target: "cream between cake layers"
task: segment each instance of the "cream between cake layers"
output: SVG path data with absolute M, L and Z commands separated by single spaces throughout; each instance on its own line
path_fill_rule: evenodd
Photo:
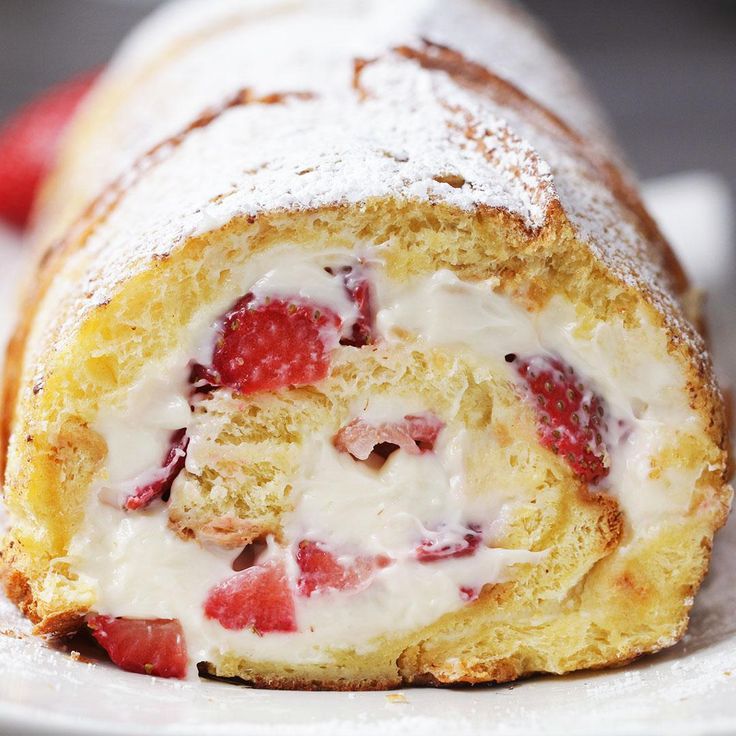
M 197 316 L 187 333 L 193 338 L 164 362 L 148 366 L 143 377 L 103 409 L 93 426 L 107 443 L 106 468 L 65 561 L 94 592 L 96 613 L 133 619 L 175 619 L 181 622 L 190 666 L 230 652 L 255 660 L 308 663 L 330 662 L 332 649 L 372 650 L 378 638 L 414 630 L 475 601 L 484 586 L 514 578 L 514 565 L 543 563 L 551 548 L 531 550 L 503 546 L 506 522 L 535 489 L 515 487 L 508 478 L 488 476 L 467 481 L 466 457 L 495 451 L 505 440 L 489 433 L 479 442 L 468 434 L 461 409 L 466 393 L 461 389 L 435 406 L 431 397 L 402 392 L 400 371 L 368 392 L 347 393 L 330 406 L 328 424 L 296 432 L 292 474 L 285 471 L 271 494 L 278 499 L 274 522 L 263 527 L 232 506 L 232 499 L 263 491 L 237 478 L 219 476 L 204 499 L 202 477 L 237 459 L 219 443 L 229 424 L 218 411 L 235 411 L 261 392 L 247 387 L 245 395 L 205 378 L 223 331 L 223 301 Z M 599 325 L 589 337 L 579 337 L 574 305 L 559 299 L 535 315 L 494 290 L 495 281 L 463 282 L 447 269 L 402 283 L 389 278 L 376 251 L 304 253 L 284 245 L 255 258 L 233 281 L 244 284 L 255 313 L 272 302 L 336 315 L 341 327 L 316 339 L 332 360 L 349 363 L 355 350 L 366 349 L 383 360 L 406 344 L 429 362 L 432 352 L 474 371 L 486 373 L 532 406 L 537 423 L 547 414 L 517 366 L 525 362 L 557 385 L 560 371 L 550 369 L 550 360 L 566 369 L 561 393 L 580 390 L 581 409 L 568 400 L 563 412 L 581 418 L 575 453 L 591 451 L 602 459 L 593 492 L 610 493 L 620 501 L 632 540 L 647 536 L 665 518 L 688 512 L 698 478 L 694 470 L 671 468 L 661 477 L 651 478 L 652 460 L 699 421 L 680 397 L 684 381 L 674 361 L 657 361 L 645 352 L 622 375 L 616 349 L 628 340 L 623 325 Z M 349 338 L 360 315 L 344 276 L 355 271 L 365 288 L 366 346 L 340 346 L 337 337 Z M 398 439 L 391 432 L 406 423 L 406 416 L 427 427 L 432 441 L 390 446 L 388 458 L 374 452 L 373 445 Z M 161 483 L 156 482 L 176 432 L 186 430 L 177 443 L 187 460 Z M 600 405 L 602 442 L 587 437 L 586 406 L 594 395 Z M 213 616 L 207 607 L 214 590 L 231 580 L 234 603 Z M 216 509 L 183 529 L 180 513 L 197 502 L 208 502 Z M 241 590 L 262 580 L 261 601 L 242 598 Z M 232 572 L 249 543 L 249 573 Z M 346 442 L 340 434 L 358 423 L 357 436 Z M 265 354 L 263 371 L 281 367 Z M 137 503 L 153 484 L 156 495 Z M 552 431 L 571 432 L 569 420 Z M 642 342 L 652 338 L 642 326 Z
M 67 635 L 88 626 L 115 663 L 128 670 L 178 678 L 198 670 L 272 687 L 359 689 L 407 684 L 506 681 L 535 672 L 561 672 L 620 663 L 674 643 L 685 631 L 689 610 L 707 567 L 714 531 L 724 522 L 731 500 L 724 410 L 685 275 L 642 204 L 574 74 L 521 13 L 499 2 L 407 0 L 396 25 L 384 0 L 289 5 L 223 0 L 167 7 L 128 44 L 82 112 L 37 216 L 38 271 L 7 360 L 1 428 L 10 529 L 1 552 L 6 590 L 45 635 Z M 167 98 L 150 128 L 143 99 Z M 283 35 L 308 20 L 316 34 Z

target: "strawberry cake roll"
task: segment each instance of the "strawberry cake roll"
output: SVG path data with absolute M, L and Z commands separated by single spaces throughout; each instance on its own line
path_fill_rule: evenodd
M 43 635 L 64 636 L 87 627 L 117 666 L 167 678 L 208 673 L 270 687 L 364 689 L 416 684 L 503 682 L 536 672 L 558 673 L 622 663 L 678 641 L 731 499 L 725 414 L 686 278 L 622 166 L 598 113 L 566 62 L 520 10 L 500 2 L 422 0 L 339 3 L 218 0 L 176 3 L 161 10 L 129 39 L 81 110 L 35 216 L 36 271 L 7 360 L 1 428 L 5 495 L 11 522 L 1 557 L 6 590 Z

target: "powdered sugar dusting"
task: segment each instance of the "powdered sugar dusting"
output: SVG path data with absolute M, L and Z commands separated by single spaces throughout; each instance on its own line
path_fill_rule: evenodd
M 533 234 L 548 224 L 551 205 L 559 206 L 594 256 L 623 282 L 642 290 L 698 356 L 703 344 L 681 316 L 677 300 L 671 293 L 662 253 L 647 238 L 637 215 L 623 199 L 606 172 L 610 153 L 602 137 L 591 143 L 579 133 L 592 127 L 595 113 L 581 115 L 582 125 L 561 122 L 519 91 L 510 96 L 498 92 L 492 67 L 480 85 L 420 60 L 434 48 L 419 38 L 417 30 L 435 29 L 445 42 L 464 42 L 459 22 L 485 28 L 491 38 L 515 33 L 520 47 L 505 60 L 507 76 L 514 77 L 513 68 L 565 88 L 562 99 L 571 92 L 564 69 L 549 76 L 547 68 L 560 68 L 556 56 L 516 12 L 495 1 L 480 9 L 476 0 L 456 0 L 451 5 L 430 0 L 412 0 L 399 9 L 383 0 L 336 4 L 298 3 L 293 16 L 277 2 L 254 26 L 274 47 L 248 36 L 249 23 L 236 24 L 231 38 L 225 30 L 210 33 L 201 44 L 190 42 L 191 56 L 177 52 L 158 62 L 157 70 L 180 70 L 170 78 L 162 71 L 140 80 L 148 98 L 164 80 L 187 79 L 196 93 L 164 95 L 163 124 L 134 98 L 125 100 L 133 111 L 122 116 L 137 132 L 136 115 L 152 125 L 146 145 L 192 115 L 207 99 L 202 91 L 226 78 L 228 89 L 243 79 L 227 75 L 236 50 L 249 38 L 257 51 L 248 68 L 259 94 L 303 87 L 312 96 L 284 98 L 276 104 L 249 104 L 228 109 L 205 126 L 192 129 L 180 142 L 159 149 L 153 162 L 130 184 L 109 214 L 97 222 L 78 249 L 75 237 L 68 243 L 70 252 L 39 308 L 27 356 L 39 381 L 50 346 L 62 348 L 91 309 L 112 299 L 119 284 L 191 238 L 214 230 L 236 217 L 363 203 L 377 197 L 440 203 L 469 211 L 487 207 L 511 213 Z M 104 128 L 88 151 L 123 151 L 117 163 L 103 156 L 111 170 L 125 166 L 136 149 L 132 138 L 107 138 Z M 357 86 L 352 78 L 357 56 L 381 47 L 383 51 L 359 69 Z M 491 67 L 494 53 L 482 51 L 474 31 L 474 52 Z M 578 109 L 595 110 L 578 94 L 576 107 L 564 111 L 564 122 Z M 86 164 L 72 165 L 68 186 L 73 189 Z M 222 75 L 207 76 L 210 54 L 222 67 Z M 397 45 L 418 49 L 415 58 L 383 47 Z M 138 72 L 143 66 L 132 43 L 127 52 Z M 114 75 L 125 76 L 123 60 L 114 66 Z M 232 13 L 235 0 L 216 5 Z M 556 87 L 548 87 L 544 99 L 555 99 Z M 229 51 L 217 57 L 220 45 Z
M 547 208 L 554 198 L 550 169 L 529 144 L 518 137 L 491 105 L 476 105 L 475 121 L 484 120 L 480 139 L 467 136 L 469 96 L 458 93 L 452 98 L 453 85 L 407 61 L 392 58 L 368 67 L 364 81 L 376 87 L 376 94 L 363 95 L 349 86 L 336 96 L 305 100 L 290 99 L 279 105 L 248 105 L 231 109 L 208 126 L 196 130 L 130 187 L 106 220 L 95 229 L 82 250 L 68 260 L 65 271 L 84 281 L 72 296 L 64 279 L 56 279 L 45 301 L 56 306 L 56 318 L 66 319 L 56 342 L 72 332 L 82 313 L 111 299 L 117 281 L 146 266 L 150 258 L 164 256 L 186 238 L 215 229 L 236 216 L 253 215 L 272 210 L 303 209 L 355 203 L 382 196 L 442 202 L 468 210 L 478 206 L 500 208 L 520 217 L 531 230 L 544 226 Z M 465 182 L 459 187 L 446 182 L 452 176 Z M 70 307 L 59 311 L 59 303 Z
M 604 126 L 596 109 L 586 103 L 578 78 L 561 55 L 548 44 L 528 18 L 501 0 L 400 0 L 207 0 L 185 0 L 161 8 L 127 41 L 107 71 L 101 88 L 89 98 L 88 114 L 80 117 L 76 142 L 64 160 L 64 175 L 57 178 L 57 187 L 65 192 L 73 191 L 83 202 L 51 201 L 40 212 L 38 235 L 44 243 L 61 235 L 84 204 L 129 167 L 135 159 L 161 141 L 176 134 L 208 110 L 219 107 L 239 89 L 250 88 L 257 94 L 288 90 L 307 90 L 326 95 L 342 90 L 351 81 L 353 58 L 373 58 L 398 45 L 426 38 L 460 49 L 471 59 L 488 66 L 542 102 L 575 127 L 600 137 Z M 156 100 L 156 115 L 151 116 L 151 101 Z

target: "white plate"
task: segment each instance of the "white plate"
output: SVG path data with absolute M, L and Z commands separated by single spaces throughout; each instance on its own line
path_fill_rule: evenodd
M 19 632 L 14 636 L 0 636 L 0 734 L 164 734 L 240 736 L 361 736 L 365 734 L 435 736 L 498 734 L 668 734 L 736 734 L 736 518 L 726 528 L 719 534 L 711 572 L 696 602 L 688 635 L 676 647 L 622 669 L 560 677 L 540 677 L 506 686 L 446 689 L 412 689 L 390 693 L 313 693 L 264 691 L 212 681 L 180 682 L 129 674 L 106 664 L 77 661 L 28 634 L 28 627 L 10 604 L 0 598 L 0 631 Z M 691 242 L 687 263 L 718 292 L 730 251 L 724 249 L 723 231 L 727 226 L 727 201 L 717 179 L 690 176 L 653 188 L 654 209 L 672 225 L 685 209 L 709 228 L 699 230 L 699 243 Z M 733 310 L 734 298 L 715 303 L 721 309 Z M 704 267 L 701 272 L 692 253 L 696 245 Z M 716 336 L 716 341 L 734 339 L 733 330 Z M 715 257 L 724 267 L 715 273 L 709 267 Z M 0 297 L 8 292 L 9 279 L 0 284 Z M 0 258 L 8 254 L 0 242 Z

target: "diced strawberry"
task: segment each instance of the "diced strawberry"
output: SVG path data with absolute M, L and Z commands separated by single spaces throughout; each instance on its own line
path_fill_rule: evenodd
M 418 561 L 424 563 L 430 563 L 452 558 L 457 558 L 473 555 L 482 540 L 482 532 L 480 526 L 475 524 L 469 524 L 466 532 L 462 536 L 456 535 L 449 539 L 446 535 L 439 533 L 437 539 L 425 538 L 416 549 L 415 554 Z
M 217 620 L 225 629 L 238 630 L 250 628 L 259 634 L 274 632 L 293 632 L 297 630 L 295 606 L 285 569 L 283 564 L 273 560 L 260 565 L 255 565 L 233 575 L 210 590 L 204 609 L 207 618 Z
M 220 384 L 220 377 L 212 367 L 205 366 L 195 361 L 190 361 L 189 367 L 190 369 L 189 382 L 193 387 L 194 393 L 209 393 L 217 388 Z
M 471 602 L 477 599 L 480 591 L 476 588 L 471 587 L 467 586 L 462 586 L 459 590 L 460 596 L 463 601 L 467 602 Z
M 445 423 L 433 414 L 428 413 L 421 415 L 406 415 L 401 422 L 372 425 L 359 418 L 353 420 L 339 430 L 333 440 L 334 445 L 339 451 L 348 453 L 359 460 L 366 460 L 374 450 L 383 445 L 393 445 L 410 454 L 416 455 L 433 451 L 435 443 Z
M 21 227 L 25 226 L 38 188 L 54 161 L 60 137 L 74 112 L 96 78 L 98 72 L 91 72 L 52 88 L 22 108 L 0 128 L 0 217 L 12 224 Z
M 545 356 L 538 356 L 530 359 L 518 360 L 516 367 L 519 374 L 524 380 L 533 398 L 538 417 L 537 432 L 542 445 L 564 458 L 577 476 L 587 483 L 597 483 L 609 474 L 608 453 L 604 437 L 607 430 L 605 401 L 584 384 L 573 369 L 557 358 Z
M 87 624 L 94 637 L 107 652 L 114 664 L 125 670 L 133 672 L 171 678 L 186 678 L 188 657 L 183 628 L 177 619 L 139 619 L 117 618 L 108 616 L 92 615 L 87 618 Z
M 434 446 L 441 431 L 445 426 L 444 422 L 435 415 L 430 413 L 426 413 L 419 415 L 406 415 L 402 426 L 419 448 L 421 452 L 430 452 L 434 450 Z
M 421 452 L 416 443 L 401 425 L 385 423 L 377 426 L 356 418 L 340 429 L 333 439 L 333 444 L 339 451 L 348 453 L 358 460 L 367 460 L 376 447 L 382 444 L 391 444 L 410 454 L 417 455 Z
M 298 589 L 300 594 L 309 597 L 313 594 L 334 590 L 358 590 L 368 586 L 375 572 L 389 565 L 391 561 L 387 556 L 359 556 L 346 559 L 337 557 L 318 542 L 304 540 L 299 543 L 296 555 L 296 560 L 300 570 Z
M 150 482 L 136 489 L 134 493 L 127 498 L 124 505 L 127 510 L 136 510 L 147 507 L 154 499 L 162 497 L 170 491 L 174 481 L 184 467 L 189 439 L 184 428 L 172 434 L 170 447 L 163 461 L 163 465 Z
M 346 290 L 357 307 L 358 317 L 353 325 L 351 337 L 345 337 L 340 340 L 341 345 L 360 347 L 373 342 L 373 323 L 374 317 L 370 282 L 359 267 L 347 267 L 342 270 Z
M 328 376 L 332 349 L 337 345 L 341 319 L 327 308 L 303 301 L 269 300 L 257 303 L 252 295 L 248 294 L 240 300 L 224 318 L 220 336 L 215 347 L 212 366 L 222 384 L 245 394 L 313 384 Z

